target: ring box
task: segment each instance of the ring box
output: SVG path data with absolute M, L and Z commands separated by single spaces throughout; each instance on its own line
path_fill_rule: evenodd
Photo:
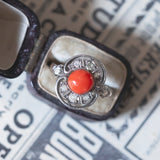
M 110 117 L 118 106 L 120 102 L 123 98 L 124 93 L 130 81 L 131 73 L 131 69 L 130 65 L 126 59 L 111 49 L 78 34 L 73 32 L 68 31 L 64 31 L 52 32 L 41 49 L 40 49 L 40 42 L 43 41 L 43 37 L 40 34 L 40 26 L 39 21 L 37 17 L 30 9 L 20 2 L 16 0 L 2 0 L 0 3 L 0 52 L 1 56 L 0 61 L 0 75 L 9 78 L 15 78 L 21 74 L 26 68 L 31 71 L 31 79 L 33 86 L 37 93 L 48 101 L 58 106 L 58 108 L 63 108 L 82 116 L 93 119 L 102 120 Z M 56 82 L 56 78 L 53 72 L 51 71 L 50 66 L 52 63 L 59 64 L 64 64 L 66 60 L 74 56 L 83 55 L 88 55 L 94 57 L 103 63 L 105 67 L 106 71 L 106 79 L 105 84 L 109 86 L 112 90 L 112 96 L 103 98 L 98 97 L 96 102 L 92 105 L 88 107 L 79 109 L 74 109 L 68 108 L 59 101 L 56 95 L 55 86 Z

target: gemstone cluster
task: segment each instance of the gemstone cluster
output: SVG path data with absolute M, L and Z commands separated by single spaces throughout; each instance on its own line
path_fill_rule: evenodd
M 105 97 L 110 95 L 110 91 L 108 87 L 104 85 L 104 84 L 106 77 L 106 72 L 104 67 L 102 63 L 93 57 L 86 55 L 81 55 L 72 58 L 66 61 L 67 62 L 63 65 L 56 65 L 52 67 L 52 71 L 53 70 L 55 75 L 58 77 L 56 85 L 56 89 L 57 95 L 61 102 L 66 106 L 70 108 L 80 108 L 87 107 L 93 104 L 97 98 L 98 95 L 102 96 L 100 97 Z

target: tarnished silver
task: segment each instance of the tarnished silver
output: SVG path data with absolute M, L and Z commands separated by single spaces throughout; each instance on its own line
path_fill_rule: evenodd
M 102 98 L 107 97 L 112 95 L 112 91 L 110 87 L 106 85 L 105 86 L 106 75 L 106 71 L 104 66 L 100 61 L 93 57 L 86 55 L 80 55 L 71 58 L 67 60 L 65 64 L 63 66 L 62 64 L 58 65 L 52 64 L 51 69 L 57 77 L 56 88 L 56 93 L 59 99 L 63 104 L 69 108 L 79 109 L 82 108 L 91 106 L 96 100 L 98 96 L 101 96 Z M 69 87 L 68 82 L 67 83 L 69 75 L 74 71 L 79 69 L 83 69 L 86 70 L 91 73 L 94 79 L 94 84 L 91 90 L 88 92 L 84 94 L 77 94 L 72 91 Z

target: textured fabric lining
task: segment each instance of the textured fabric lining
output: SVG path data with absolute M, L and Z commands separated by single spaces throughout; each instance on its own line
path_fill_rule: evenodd
M 27 29 L 29 25 L 28 19 L 27 18 L 23 13 L 19 11 L 15 8 L 9 5 L 5 2 L 0 0 L 0 57 L 0 69 L 5 70 L 9 69 L 14 63 L 15 61 L 21 46 L 25 37 Z
M 101 50 L 89 43 L 73 37 L 69 36 L 62 36 L 54 41 L 54 42 L 50 48 L 42 64 L 38 77 L 38 82 L 42 89 L 44 90 L 53 96 L 57 97 L 56 96 L 55 90 L 56 78 L 50 69 L 48 65 L 47 67 L 48 62 L 53 61 L 53 63 L 63 63 L 68 59 L 74 56 L 83 54 L 92 56 L 96 58 L 101 61 L 104 65 L 106 69 L 106 75 L 107 75 L 106 79 L 105 84 L 112 88 L 113 93 L 111 97 L 101 98 L 100 96 L 97 100 L 93 105 L 87 108 L 85 108 L 81 109 L 87 112 L 88 112 L 101 115 L 105 114 L 111 110 L 115 103 L 124 85 L 126 78 L 127 71 L 124 65 L 121 61 L 107 53 Z

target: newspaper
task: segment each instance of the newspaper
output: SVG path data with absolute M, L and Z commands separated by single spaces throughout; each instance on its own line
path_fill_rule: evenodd
M 24 73 L 16 79 L 6 79 L 0 76 L 0 160 L 160 160 L 160 127 L 159 123 L 160 107 L 160 12 L 160 0 L 64 0 L 20 0 L 24 3 L 36 13 L 41 23 L 41 33 L 48 37 L 52 30 L 56 30 L 67 29 L 79 33 L 103 44 L 115 50 L 129 60 L 133 70 L 133 76 L 129 91 L 128 97 L 123 100 L 114 118 L 99 122 L 86 120 L 55 109 L 36 97 L 36 93 L 32 92 L 28 84 L 28 74 Z

